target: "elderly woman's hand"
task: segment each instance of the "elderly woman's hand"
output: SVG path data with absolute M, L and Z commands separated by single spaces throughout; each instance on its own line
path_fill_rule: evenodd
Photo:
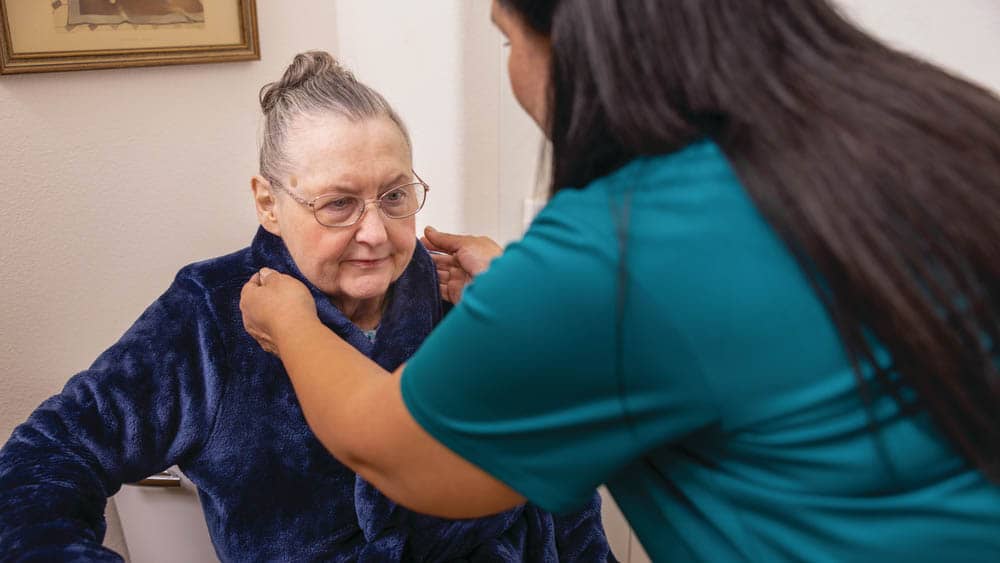
M 439 278 L 442 298 L 457 305 L 465 288 L 475 276 L 485 271 L 492 260 L 504 251 L 494 240 L 484 236 L 459 235 L 440 232 L 428 226 L 421 241 L 430 251 L 444 252 L 446 254 L 432 254 Z
M 267 351 L 279 356 L 279 344 L 281 338 L 293 334 L 298 323 L 315 319 L 317 315 L 315 302 L 307 287 L 298 280 L 292 277 L 264 267 L 248 281 L 242 289 L 240 304 L 245 330 Z

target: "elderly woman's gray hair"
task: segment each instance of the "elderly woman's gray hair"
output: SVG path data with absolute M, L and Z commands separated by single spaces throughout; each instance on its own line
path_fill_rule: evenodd
M 408 146 L 412 147 L 406 126 L 396 112 L 379 93 L 357 80 L 352 73 L 341 66 L 331 54 L 320 51 L 308 51 L 297 55 L 279 80 L 265 85 L 260 92 L 260 103 L 265 118 L 260 145 L 260 174 L 270 182 L 275 183 L 290 172 L 288 160 L 284 150 L 289 126 L 301 116 L 333 113 L 355 121 L 373 118 L 386 117 L 396 124 L 406 140 Z

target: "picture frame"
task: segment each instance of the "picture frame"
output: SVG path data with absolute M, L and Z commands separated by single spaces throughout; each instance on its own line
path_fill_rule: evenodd
M 0 0 L 0 75 L 132 67 L 260 60 L 260 53 L 255 0 Z

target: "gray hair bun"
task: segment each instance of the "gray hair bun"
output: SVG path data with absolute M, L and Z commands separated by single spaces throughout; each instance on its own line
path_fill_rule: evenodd
M 279 102 L 291 92 L 306 86 L 308 82 L 319 76 L 323 76 L 329 81 L 351 84 L 357 82 L 352 73 L 347 70 L 329 53 L 322 51 L 308 51 L 296 55 L 292 62 L 285 71 L 280 80 L 266 84 L 261 90 L 259 97 L 262 110 L 266 114 L 272 111 Z

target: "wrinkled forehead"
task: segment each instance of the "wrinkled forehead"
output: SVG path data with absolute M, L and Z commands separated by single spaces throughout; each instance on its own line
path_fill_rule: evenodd
M 285 142 L 285 153 L 288 159 L 290 177 L 287 181 L 310 191 L 320 191 L 343 188 L 353 191 L 372 191 L 410 177 L 412 168 L 411 150 L 406 138 L 397 125 L 388 117 L 377 117 L 354 120 L 336 114 L 324 114 L 316 116 L 303 116 L 295 120 L 289 128 Z

